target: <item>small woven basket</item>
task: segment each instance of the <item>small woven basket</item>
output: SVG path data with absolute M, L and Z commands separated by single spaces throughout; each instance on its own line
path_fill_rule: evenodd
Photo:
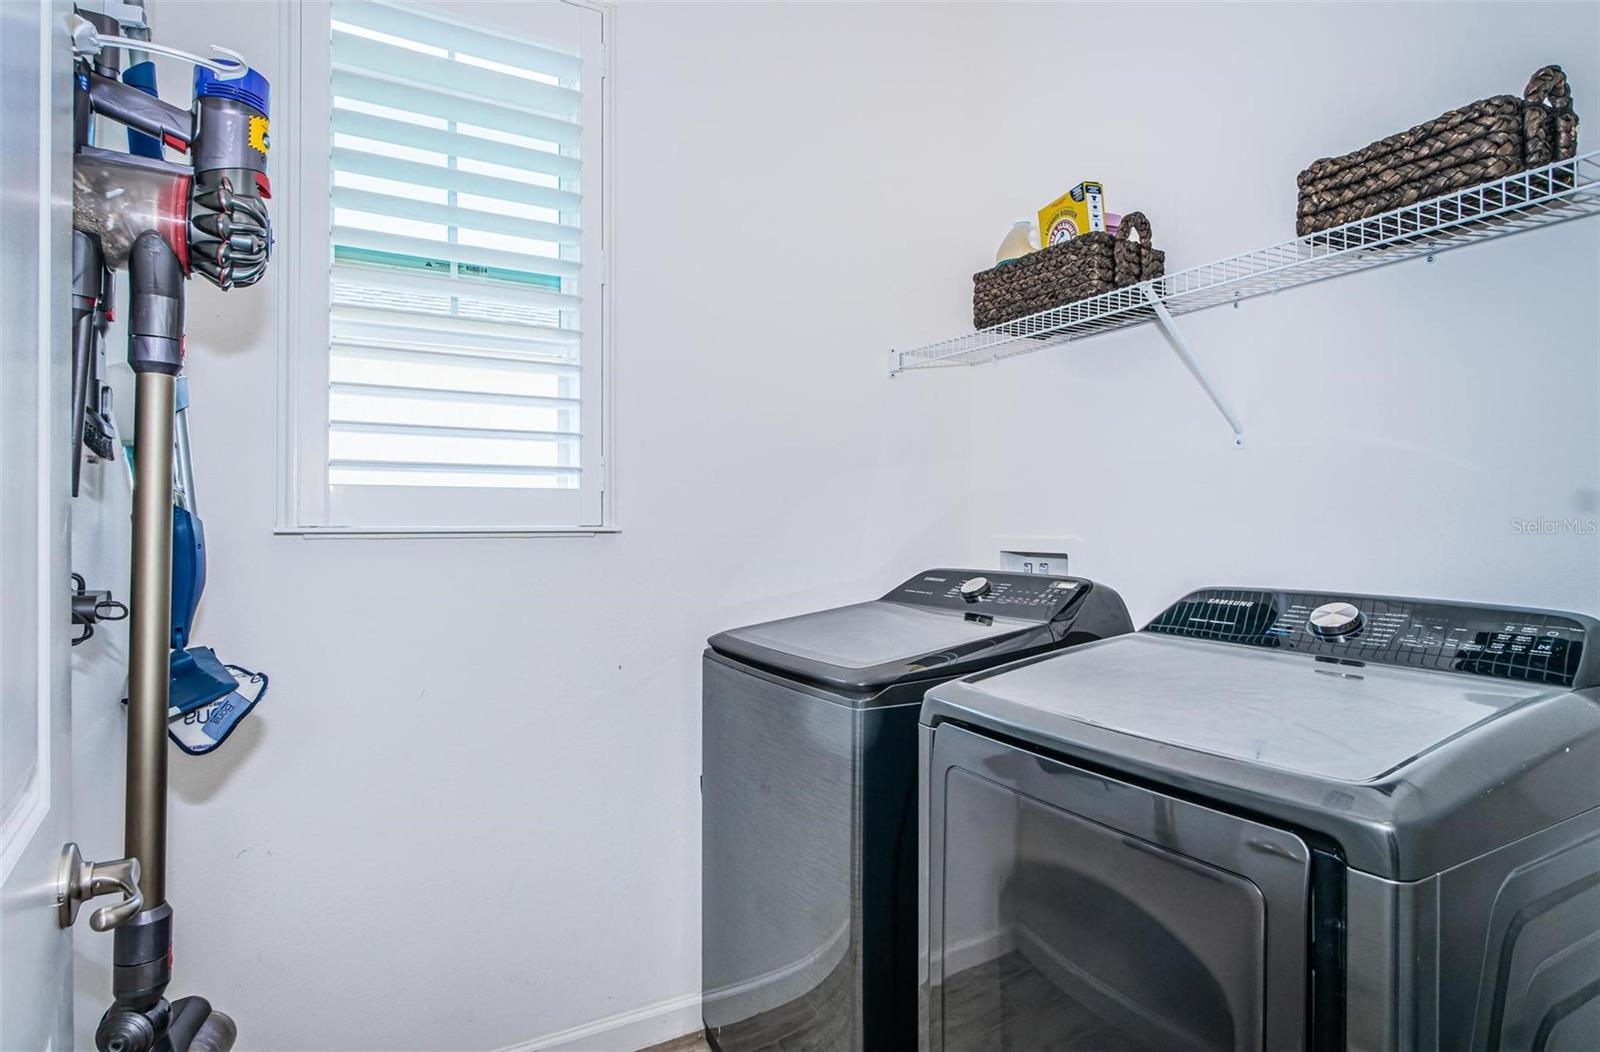
M 1503 94 L 1479 101 L 1345 155 L 1317 160 L 1298 175 L 1297 232 L 1303 236 L 1572 157 L 1576 154 L 1578 117 L 1572 110 L 1570 87 L 1560 66 L 1550 65 L 1537 70 L 1528 83 L 1522 99 Z
M 1045 310 L 1164 275 L 1165 253 L 1151 247 L 1151 226 L 1143 213 L 1133 212 L 1122 217 L 1116 236 L 1096 231 L 1057 244 L 974 275 L 974 325 L 979 329 L 1002 324 Z

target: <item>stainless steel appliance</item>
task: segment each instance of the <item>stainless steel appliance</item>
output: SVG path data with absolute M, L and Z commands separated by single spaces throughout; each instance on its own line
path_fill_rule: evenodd
M 723 1052 L 746 1049 L 906 1049 L 916 1043 L 916 725 L 923 694 L 931 684 L 1008 661 L 1133 629 L 1118 593 L 1088 580 L 947 569 L 922 572 L 876 600 L 729 631 L 712 637 L 704 658 L 703 757 L 703 1008 L 708 1037 Z
M 1600 1039 L 1600 623 L 1577 614 L 1383 597 L 1210 588 L 1177 602 L 1142 631 L 938 686 L 922 709 L 922 1046 L 929 1049 L 1595 1049 Z

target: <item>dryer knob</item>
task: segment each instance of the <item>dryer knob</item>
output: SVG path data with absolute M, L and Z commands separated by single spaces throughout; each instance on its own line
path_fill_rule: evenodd
M 1307 626 L 1313 634 L 1323 639 L 1337 639 L 1352 635 L 1360 631 L 1364 624 L 1364 617 L 1358 608 L 1348 602 L 1333 602 L 1319 607 L 1311 613 Z
M 959 590 L 961 597 L 968 602 L 976 602 L 979 598 L 990 591 L 991 586 L 989 580 L 985 577 L 980 576 L 968 579 L 961 584 Z

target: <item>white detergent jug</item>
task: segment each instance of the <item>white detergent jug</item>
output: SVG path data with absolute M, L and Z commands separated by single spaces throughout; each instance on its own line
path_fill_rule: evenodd
M 1034 225 L 1032 219 L 1017 219 L 999 246 L 995 257 L 996 265 L 1020 258 L 1036 250 L 1038 245 L 1034 235 Z

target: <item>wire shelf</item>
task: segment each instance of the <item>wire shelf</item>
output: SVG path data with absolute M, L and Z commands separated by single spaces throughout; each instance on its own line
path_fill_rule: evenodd
M 1600 150 L 1262 249 L 1199 266 L 911 350 L 890 352 L 890 375 L 907 370 L 986 363 L 1158 319 L 1158 306 L 1175 316 L 1397 262 L 1600 213 Z

